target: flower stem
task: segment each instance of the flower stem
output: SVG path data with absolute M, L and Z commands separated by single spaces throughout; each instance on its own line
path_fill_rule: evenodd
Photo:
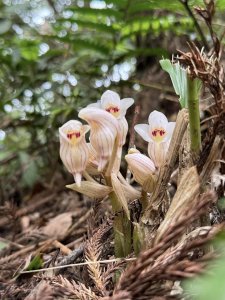
M 187 99 L 188 99 L 189 120 L 190 128 L 191 148 L 192 152 L 197 156 L 198 156 L 201 150 L 201 140 L 200 121 L 199 102 L 198 93 L 199 89 L 198 88 L 198 83 L 197 79 L 193 79 L 188 76 L 187 77 L 187 84 L 188 88 L 187 91 L 188 95 Z
M 115 256 L 118 257 L 126 257 L 131 251 L 131 223 L 126 214 L 123 210 L 121 205 L 114 191 L 112 191 L 109 195 L 111 201 L 112 209 L 115 214 L 113 225 L 114 235 L 114 242 Z M 106 183 L 108 186 L 112 186 L 111 177 L 109 176 L 105 176 Z
M 114 233 L 114 241 L 115 257 L 126 257 L 131 251 L 131 223 L 127 215 L 123 209 L 122 205 L 115 192 L 113 190 L 109 195 L 113 211 L 115 214 L 113 225 Z M 107 185 L 111 187 L 113 186 L 111 177 L 113 170 L 114 166 L 117 162 L 118 157 L 117 156 L 119 147 L 118 144 L 118 138 L 116 138 L 111 158 L 108 165 L 107 169 L 104 175 Z
M 147 208 L 148 204 L 147 191 L 146 193 L 143 189 L 142 191 L 140 201 L 142 205 L 142 211 L 145 212 L 143 211 Z

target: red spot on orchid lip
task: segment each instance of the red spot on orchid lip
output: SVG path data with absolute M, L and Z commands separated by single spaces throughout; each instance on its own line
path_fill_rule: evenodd
M 117 107 L 110 107 L 105 110 L 110 113 L 112 112 L 113 113 L 119 112 L 119 108 Z
M 165 135 L 165 131 L 163 130 L 156 129 L 152 131 L 152 135 L 155 137 L 159 134 L 161 136 Z
M 70 133 L 67 133 L 67 137 L 68 139 L 72 139 L 74 137 L 79 138 L 81 134 L 79 133 L 81 132 L 74 132 Z

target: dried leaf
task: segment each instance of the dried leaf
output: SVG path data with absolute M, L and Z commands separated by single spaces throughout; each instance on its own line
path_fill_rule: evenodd
M 121 207 L 123 207 L 124 211 L 126 214 L 128 219 L 130 219 L 130 215 L 127 202 L 127 199 L 126 199 L 122 184 L 121 183 L 117 177 L 117 175 L 113 173 L 111 176 L 111 178 L 113 190 L 114 191 L 116 195 L 118 200 L 119 200 Z
M 137 190 L 131 186 L 126 185 L 122 184 L 122 187 L 124 192 L 125 198 L 126 198 L 128 202 L 138 199 L 141 197 L 141 192 Z
M 56 216 L 56 217 L 51 219 L 47 224 L 47 225 L 40 229 L 46 235 L 50 237 L 55 237 L 53 238 L 59 239 L 64 236 L 72 224 L 72 219 L 73 213 L 71 212 L 67 212 L 62 214 Z
M 199 176 L 198 174 L 195 166 L 193 166 L 187 171 L 186 171 L 182 177 L 176 193 L 173 199 L 169 209 L 163 221 L 160 225 L 157 232 L 156 241 L 164 234 L 165 230 L 167 230 L 168 226 L 172 224 L 175 220 L 177 220 L 180 215 L 183 215 L 183 211 L 186 211 L 188 207 L 193 207 L 194 203 L 198 200 L 197 197 L 199 193 L 200 184 L 199 180 Z
M 76 183 L 70 185 L 66 185 L 67 188 L 74 190 L 91 198 L 96 199 L 100 199 L 106 197 L 112 190 L 112 188 L 111 187 L 102 185 L 94 182 L 86 181 L 81 181 L 81 185 L 79 188 Z

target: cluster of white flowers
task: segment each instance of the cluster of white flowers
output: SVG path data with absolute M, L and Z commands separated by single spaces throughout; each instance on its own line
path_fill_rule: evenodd
M 78 187 L 81 183 L 83 171 L 86 171 L 90 174 L 98 174 L 105 171 L 112 153 L 115 143 L 117 143 L 117 165 L 120 160 L 122 151 L 122 147 L 125 143 L 128 130 L 128 124 L 125 116 L 127 110 L 135 101 L 131 98 L 120 99 L 119 95 L 113 91 L 107 90 L 98 102 L 90 105 L 80 110 L 78 117 L 86 121 L 89 125 L 83 125 L 80 121 L 74 120 L 69 121 L 59 128 L 60 140 L 60 156 L 66 168 L 73 175 Z M 152 173 L 164 163 L 173 131 L 175 123 L 168 121 L 164 114 L 154 110 L 149 116 L 149 124 L 139 124 L 135 126 L 135 130 L 144 140 L 148 142 L 148 151 L 149 157 L 140 153 L 138 150 L 131 150 L 125 157 L 129 167 L 134 176 L 134 179 L 142 185 L 149 174 Z M 85 135 L 90 129 L 90 139 L 89 143 L 86 142 Z M 119 171 L 119 167 L 115 170 Z

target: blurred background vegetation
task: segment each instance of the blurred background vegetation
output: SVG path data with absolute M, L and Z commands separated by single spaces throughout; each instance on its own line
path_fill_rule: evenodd
M 187 48 L 186 41 L 195 41 L 199 47 L 210 48 L 210 40 L 208 31 L 194 13 L 193 5 L 202 5 L 203 1 L 132 0 L 2 0 L 0 4 L 0 57 L 1 61 L 0 78 L 0 189 L 1 205 L 13 195 L 22 194 L 33 191 L 38 185 L 51 184 L 51 180 L 62 165 L 59 161 L 58 150 L 58 127 L 68 120 L 77 118 L 77 110 L 92 101 L 96 101 L 106 89 L 112 89 L 120 93 L 121 97 L 133 97 L 147 115 L 151 109 L 161 109 L 170 114 L 171 107 L 178 108 L 178 104 L 170 101 L 175 99 L 167 76 L 159 68 L 158 60 L 163 57 L 170 57 L 178 49 L 183 50 Z M 224 16 L 225 0 L 218 0 L 214 27 L 223 39 L 225 29 Z

